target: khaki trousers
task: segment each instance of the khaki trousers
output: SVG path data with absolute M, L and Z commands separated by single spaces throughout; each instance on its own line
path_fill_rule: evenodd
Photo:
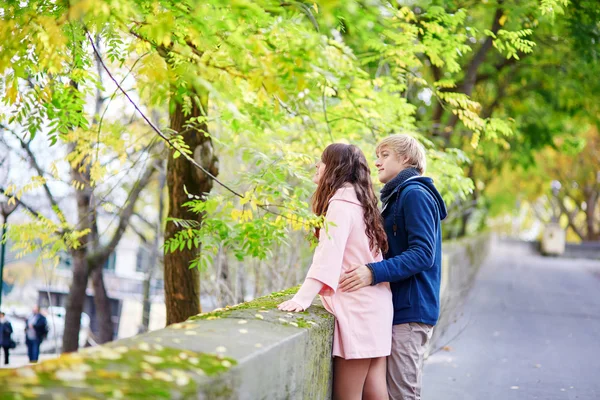
M 433 332 L 433 327 L 427 324 L 410 322 L 393 326 L 391 355 L 387 359 L 387 383 L 389 398 L 392 400 L 421 400 L 421 391 L 422 373 L 424 356 Z

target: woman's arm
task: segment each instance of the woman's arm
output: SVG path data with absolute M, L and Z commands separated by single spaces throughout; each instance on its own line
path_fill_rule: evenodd
M 335 200 L 330 203 L 326 216 L 327 230 L 321 229 L 318 246 L 315 251 L 312 264 L 307 274 L 307 278 L 293 299 L 280 304 L 278 308 L 285 311 L 302 311 L 308 308 L 317 294 L 332 294 L 336 291 L 341 273 L 344 253 L 346 245 L 352 226 L 352 216 L 348 209 L 354 205 L 342 201 Z
M 313 300 L 319 292 L 323 289 L 324 285 L 322 282 L 311 278 L 307 278 L 296 294 L 292 299 L 278 305 L 278 308 L 283 311 L 304 311 L 310 306 Z

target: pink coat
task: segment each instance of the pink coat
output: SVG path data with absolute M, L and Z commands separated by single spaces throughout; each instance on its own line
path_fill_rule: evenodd
M 325 285 L 320 293 L 324 307 L 336 317 L 334 336 L 333 356 L 338 356 L 346 359 L 369 358 L 388 356 L 391 351 L 391 343 L 393 312 L 392 296 L 389 283 L 383 283 L 373 286 L 365 287 L 353 292 L 344 292 L 336 290 L 342 273 L 348 270 L 354 265 L 363 265 L 367 263 L 380 261 L 382 257 L 379 251 L 376 255 L 370 250 L 363 217 L 363 209 L 352 186 L 347 186 L 338 190 L 330 201 L 326 217 L 328 226 L 320 231 L 320 238 L 307 277 L 320 281 Z

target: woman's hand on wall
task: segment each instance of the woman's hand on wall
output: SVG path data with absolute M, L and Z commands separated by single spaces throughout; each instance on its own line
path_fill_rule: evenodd
M 278 305 L 277 308 L 282 311 L 295 312 L 300 312 L 305 310 L 300 306 L 300 305 L 295 302 L 291 300 L 288 300 Z

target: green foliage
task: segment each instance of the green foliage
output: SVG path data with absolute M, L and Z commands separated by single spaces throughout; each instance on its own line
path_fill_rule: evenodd
M 96 115 L 85 108 L 87 100 L 103 85 L 93 61 L 92 39 L 116 81 L 136 92 L 134 97 L 146 114 L 182 103 L 185 115 L 196 105 L 207 104 L 197 97 L 197 93 L 208 95 L 208 106 L 201 117 L 189 121 L 184 129 L 211 137 L 221 162 L 231 168 L 218 176 L 232 191 L 217 186 L 211 193 L 198 193 L 187 187 L 190 201 L 186 206 L 203 217 L 201 224 L 178 220 L 181 231 L 165 245 L 165 251 L 203 248 L 199 257 L 190 267 L 206 267 L 220 248 L 227 248 L 240 260 L 246 257 L 266 258 L 274 245 L 285 243 L 290 230 L 306 229 L 307 235 L 323 221 L 312 216 L 307 202 L 314 188 L 310 181 L 311 167 L 327 144 L 337 141 L 360 145 L 372 162 L 375 143 L 390 133 L 409 132 L 425 143 L 429 158 L 429 173 L 436 179 L 448 204 L 466 199 L 477 188 L 471 178 L 465 176 L 464 169 L 480 155 L 502 156 L 503 150 L 518 132 L 509 112 L 493 115 L 482 112 L 487 103 L 462 90 L 463 80 L 480 42 L 490 37 L 500 59 L 519 59 L 535 50 L 535 27 L 519 23 L 529 14 L 534 18 L 564 11 L 564 0 L 530 1 L 500 18 L 502 30 L 486 31 L 491 7 L 479 6 L 456 8 L 454 1 L 425 1 L 423 7 L 394 7 L 395 3 L 351 1 L 308 4 L 264 1 L 158 1 L 120 0 L 61 3 L 39 0 L 23 3 L 10 1 L 3 11 L 4 23 L 0 29 L 0 71 L 4 105 L 10 108 L 10 123 L 32 136 L 46 128 L 50 143 L 77 142 L 77 146 L 67 159 L 73 166 L 82 163 L 91 169 L 92 185 L 100 185 L 110 173 L 108 167 L 100 165 L 98 152 L 125 160 L 132 145 L 132 153 L 144 151 L 131 137 L 138 137 L 149 146 L 155 133 L 139 125 L 128 139 L 117 121 L 95 122 Z M 430 118 L 438 104 L 447 115 L 436 124 L 458 118 L 460 134 L 445 142 L 438 138 Z M 189 157 L 199 157 L 183 141 L 182 132 L 164 131 L 173 147 Z M 110 98 L 125 101 L 118 89 Z M 59 233 L 60 228 L 51 226 L 47 232 Z

